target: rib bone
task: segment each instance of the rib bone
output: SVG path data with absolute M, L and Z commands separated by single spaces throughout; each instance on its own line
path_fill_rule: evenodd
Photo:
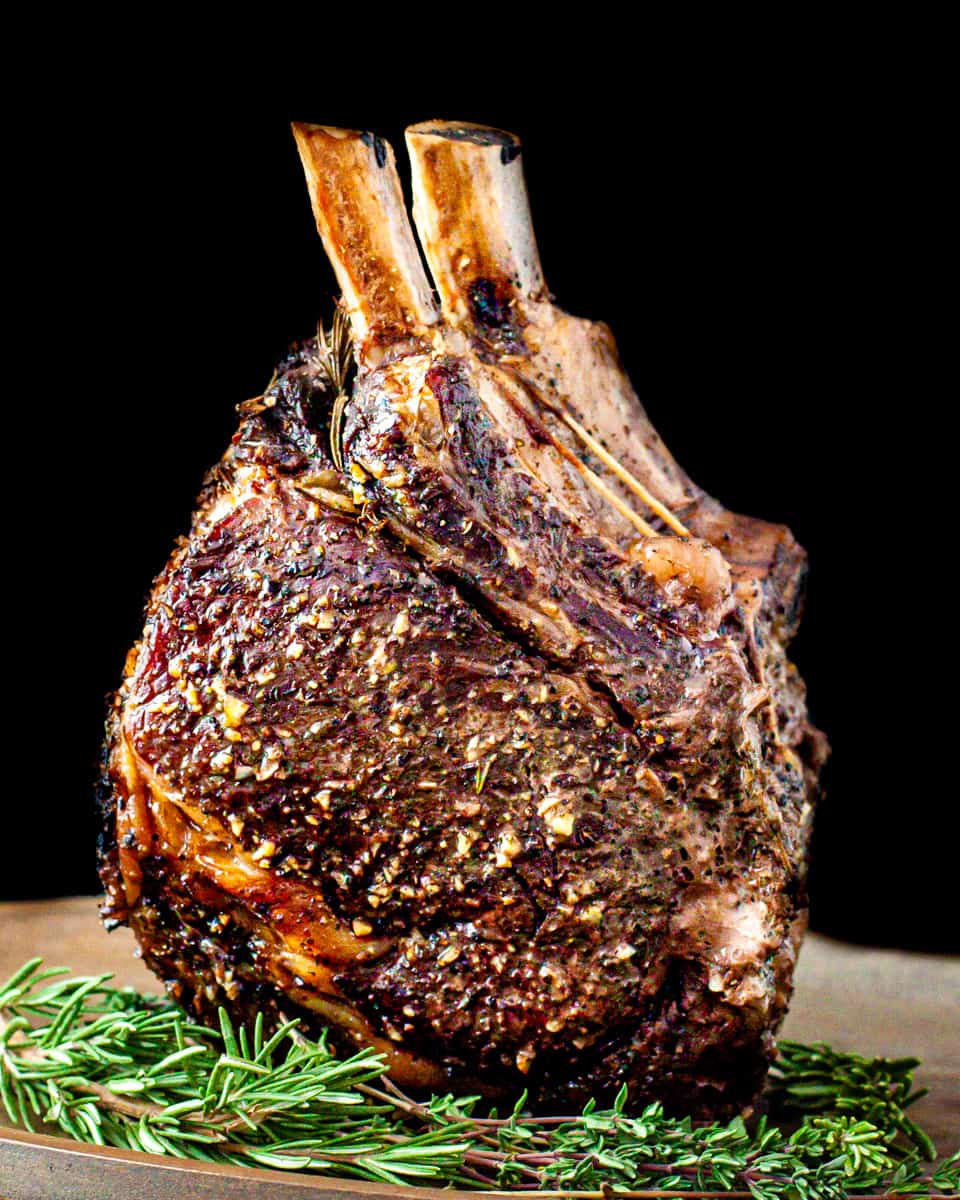
M 526 299 L 542 296 L 545 287 L 530 216 L 520 156 L 520 142 L 514 135 L 485 126 L 444 121 L 429 121 L 408 128 L 406 138 L 411 160 L 415 220 L 446 318 L 455 324 L 475 317 L 478 305 L 491 302 L 508 303 L 513 294 Z M 486 288 L 496 287 L 501 295 L 492 299 Z
M 403 199 L 392 148 L 377 136 L 363 132 L 296 123 L 293 127 L 319 232 L 340 286 L 359 354 L 370 353 L 375 342 L 386 342 L 421 331 L 438 319 L 434 300 L 412 233 Z
M 690 503 L 691 495 L 671 484 L 655 459 L 671 462 L 614 359 L 611 371 L 608 350 L 612 342 L 605 327 L 567 316 L 549 301 L 542 274 L 523 176 L 519 139 L 507 132 L 464 123 L 431 120 L 406 130 L 414 192 L 414 221 L 440 296 L 445 319 L 491 341 L 513 359 L 512 368 L 535 387 L 544 421 L 570 450 L 580 454 L 585 444 L 615 478 L 608 479 L 619 512 L 633 508 L 637 496 L 676 533 L 688 532 L 669 509 Z M 659 444 L 656 459 L 647 450 L 652 440 Z M 636 440 L 638 453 L 628 453 Z
M 527 383 L 531 395 L 540 396 L 539 414 L 556 438 L 581 457 L 584 445 L 609 474 L 604 480 L 625 506 L 635 508 L 638 499 L 675 534 L 702 536 L 722 550 L 737 576 L 747 584 L 766 577 L 787 607 L 802 572 L 803 556 L 789 532 L 781 526 L 727 512 L 686 475 L 657 434 L 622 367 L 611 332 L 605 324 L 571 316 L 552 303 L 544 287 L 522 174 L 518 140 L 513 134 L 465 123 L 433 121 L 411 127 L 407 133 L 415 198 L 414 219 L 449 322 L 465 327 L 499 353 L 502 365 Z M 610 530 L 595 505 L 593 517 Z

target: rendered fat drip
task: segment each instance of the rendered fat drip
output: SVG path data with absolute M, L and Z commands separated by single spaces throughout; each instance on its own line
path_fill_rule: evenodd
M 542 280 L 516 137 L 480 126 L 434 120 L 408 130 L 416 225 L 436 297 L 413 237 L 389 145 L 370 134 L 298 124 L 294 129 L 320 234 L 343 294 L 335 326 L 291 350 L 263 395 L 240 406 L 241 428 L 205 483 L 191 529 L 152 588 L 144 629 L 110 713 L 103 788 L 105 919 L 132 926 L 146 961 L 187 1008 L 208 1019 L 222 1003 L 242 1019 L 291 1017 L 386 1053 L 393 1078 L 408 1086 L 512 1096 L 527 1087 L 535 1106 L 569 1111 L 628 1085 L 632 1107 L 658 1098 L 672 1111 L 710 1118 L 744 1110 L 759 1092 L 787 1004 L 806 917 L 806 853 L 825 739 L 807 723 L 803 684 L 784 651 L 798 623 L 806 556 L 785 528 L 729 513 L 688 479 L 659 440 L 620 365 L 609 329 L 557 309 Z

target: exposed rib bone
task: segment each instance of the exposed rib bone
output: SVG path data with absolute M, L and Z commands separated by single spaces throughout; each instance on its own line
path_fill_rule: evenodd
M 406 138 L 411 159 L 414 197 L 414 219 L 446 314 L 460 320 L 475 318 L 471 291 L 482 278 L 511 287 L 521 301 L 541 297 L 545 290 L 521 167 L 519 139 L 508 133 L 478 125 L 432 120 L 408 128 Z M 553 412 L 614 474 L 679 536 L 690 536 L 686 527 L 645 485 L 566 410 L 556 405 Z
M 512 134 L 482 126 L 444 121 L 430 121 L 408 128 L 406 138 L 411 159 L 414 199 L 414 219 L 446 314 L 460 320 L 475 319 L 473 289 L 481 279 L 513 290 L 521 300 L 541 296 L 544 286 L 519 155 L 520 141 Z M 564 409 L 548 404 L 552 412 L 636 495 L 676 533 L 688 537 L 688 530 L 651 492 Z M 625 518 L 642 531 L 656 532 L 586 467 L 581 473 Z M 572 454 L 564 453 L 568 460 L 583 466 Z
M 390 148 L 366 134 L 317 126 L 293 126 L 319 230 L 341 286 L 359 354 L 368 358 L 372 331 L 383 341 L 434 322 L 436 314 L 406 215 Z M 512 135 L 480 127 L 433 123 L 410 130 L 417 202 L 428 215 L 420 222 L 421 234 L 442 298 L 469 317 L 470 280 L 491 279 L 526 296 L 540 292 L 543 286 L 518 154 L 519 145 Z M 553 438 L 555 446 L 581 477 L 643 535 L 652 536 L 657 533 L 565 445 Z M 472 252 L 461 252 L 468 241 Z M 456 226 L 452 240 L 446 231 Z
M 414 216 L 445 313 L 462 322 L 476 319 L 477 284 L 487 282 L 497 290 L 496 304 L 511 292 L 520 300 L 539 297 L 544 287 L 519 155 L 519 142 L 512 134 L 482 126 L 435 121 L 411 127 L 406 134 L 411 157 L 415 203 Z M 406 213 L 390 146 L 369 134 L 326 127 L 293 125 L 319 230 L 339 281 L 360 355 L 369 358 L 371 334 L 388 341 L 435 322 L 436 312 Z M 616 476 L 676 533 L 688 535 L 682 523 L 568 412 L 547 402 L 547 406 Z M 653 537 L 657 532 L 558 439 L 554 444 L 594 490 L 641 533 Z
M 392 149 L 386 142 L 368 133 L 297 123 L 292 126 L 305 174 L 317 226 L 340 285 L 358 352 L 362 355 L 369 353 L 371 340 L 386 341 L 411 334 L 437 320 L 436 307 L 416 245 L 403 200 Z
M 475 288 L 483 281 L 492 284 L 504 295 L 514 292 L 521 300 L 542 294 L 545 287 L 530 216 L 520 156 L 520 142 L 514 135 L 485 126 L 437 120 L 420 123 L 407 129 L 406 140 L 411 160 L 414 203 L 414 219 L 446 316 L 457 322 L 475 317 Z

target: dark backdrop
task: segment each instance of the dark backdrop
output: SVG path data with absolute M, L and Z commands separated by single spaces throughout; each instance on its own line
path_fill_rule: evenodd
M 266 67 L 237 88 L 216 91 L 196 64 L 141 78 L 136 66 L 77 73 L 8 120 L 15 206 L 8 256 L 22 260 L 7 286 L 15 311 L 6 362 L 7 671 L 14 716 L 7 718 L 4 895 L 18 897 L 94 891 L 92 791 L 105 695 L 118 681 L 126 649 L 139 633 L 144 594 L 187 521 L 203 472 L 223 451 L 235 423 L 234 404 L 260 391 L 285 345 L 329 314 L 335 284 L 319 246 L 287 121 L 292 118 L 373 128 L 401 148 L 404 124 L 436 115 L 477 120 L 519 132 L 545 272 L 560 305 L 612 324 L 629 372 L 660 433 L 692 476 L 730 507 L 789 524 L 810 554 L 808 609 L 794 654 L 808 682 L 811 712 L 834 744 L 826 795 L 817 817 L 811 882 L 813 927 L 836 935 L 882 944 L 948 949 L 956 942 L 942 888 L 956 876 L 957 797 L 953 773 L 954 648 L 952 391 L 932 366 L 949 330 L 936 298 L 946 231 L 939 146 L 929 129 L 937 104 L 936 80 L 904 82 L 896 69 L 820 61 L 703 71 L 679 54 L 672 70 L 605 97 L 602 63 L 591 77 L 555 70 L 548 89 L 458 81 L 318 77 L 286 89 Z

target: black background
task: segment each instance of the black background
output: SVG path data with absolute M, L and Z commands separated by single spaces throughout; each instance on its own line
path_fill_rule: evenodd
M 329 314 L 335 287 L 314 229 L 288 122 L 292 118 L 375 129 L 401 150 L 403 125 L 435 115 L 495 124 L 520 134 L 545 276 L 562 307 L 611 323 L 628 370 L 658 429 L 690 474 L 729 507 L 789 524 L 811 555 L 808 608 L 794 654 L 808 683 L 811 712 L 835 747 L 816 827 L 811 882 L 813 927 L 844 938 L 929 949 L 957 948 L 949 897 L 957 872 L 953 493 L 955 372 L 940 375 L 948 335 L 946 152 L 936 132 L 941 97 L 936 72 L 902 70 L 911 51 L 878 54 L 855 38 L 832 53 L 691 54 L 682 40 L 613 67 L 591 45 L 565 65 L 499 57 L 480 67 L 398 51 L 392 66 L 336 71 L 330 59 L 363 51 L 359 33 L 348 47 L 319 47 L 313 70 L 266 45 L 257 65 L 222 85 L 199 57 L 173 57 L 158 67 L 103 58 L 50 74 L 7 115 L 7 155 L 11 166 L 6 377 L 7 723 L 3 895 L 17 897 L 94 891 L 92 789 L 105 699 L 139 630 L 145 592 L 187 522 L 204 470 L 221 455 L 235 424 L 234 404 L 261 390 L 283 348 Z

